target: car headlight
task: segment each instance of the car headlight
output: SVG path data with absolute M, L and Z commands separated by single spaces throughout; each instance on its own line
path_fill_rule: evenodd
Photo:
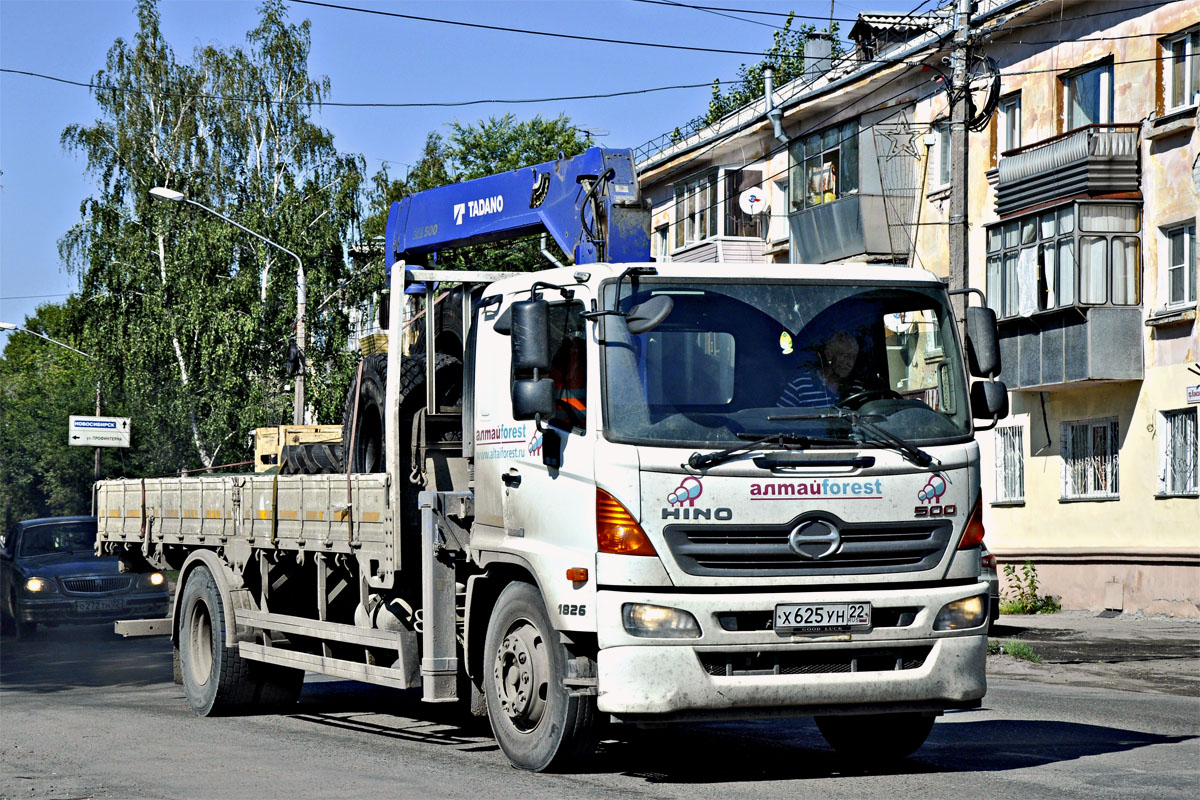
M 986 596 L 979 595 L 954 601 L 944 606 L 936 617 L 933 628 L 937 631 L 966 629 L 978 627 L 983 624 L 987 617 L 988 603 Z
M 27 592 L 34 594 L 42 594 L 56 592 L 57 588 L 52 580 L 35 576 L 28 578 L 25 582 L 24 587 Z
M 692 614 L 684 610 L 647 604 L 627 603 L 622 606 L 623 625 L 627 633 L 639 637 L 668 638 L 697 638 L 701 636 L 700 628 L 696 619 Z
M 138 584 L 138 588 L 149 588 L 162 586 L 166 580 L 164 574 L 158 571 L 143 574 L 139 577 Z

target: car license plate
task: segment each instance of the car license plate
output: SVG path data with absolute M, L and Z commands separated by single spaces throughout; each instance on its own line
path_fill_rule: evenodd
M 837 630 L 850 630 L 870 627 L 871 609 L 870 603 L 788 604 L 777 605 L 775 609 L 774 626 L 775 631 L 792 633 Z
M 121 599 L 102 599 L 98 600 L 86 600 L 76 601 L 76 610 L 80 613 L 117 610 L 122 607 Z

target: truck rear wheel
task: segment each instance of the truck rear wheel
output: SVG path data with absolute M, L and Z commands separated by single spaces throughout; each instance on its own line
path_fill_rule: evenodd
M 909 756 L 922 746 L 932 729 L 935 719 L 932 714 L 910 713 L 815 717 L 815 722 L 826 741 L 843 757 L 854 762 L 873 762 L 898 760 Z
M 199 716 L 215 716 L 268 707 L 281 707 L 295 702 L 302 688 L 303 671 L 243 660 L 235 649 L 226 644 L 225 598 L 208 567 L 198 566 L 188 574 L 180 606 L 181 618 L 179 636 L 180 668 L 185 694 L 194 713 Z
M 485 642 L 483 680 L 488 715 L 495 738 L 512 765 L 520 769 L 543 771 L 561 768 L 590 754 L 595 747 L 594 728 L 597 711 L 594 697 L 569 694 L 563 684 L 569 655 L 551 624 L 542 598 L 536 588 L 527 583 L 516 582 L 504 589 L 492 611 Z

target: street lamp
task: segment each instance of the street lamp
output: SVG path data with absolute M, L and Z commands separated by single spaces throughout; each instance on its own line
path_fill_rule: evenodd
M 300 425 L 304 423 L 304 395 L 305 387 L 304 356 L 306 344 L 306 285 L 305 272 L 302 261 L 297 254 L 268 238 L 244 226 L 220 212 L 187 197 L 181 192 L 165 187 L 154 187 L 148 191 L 153 199 L 178 203 L 186 203 L 200 208 L 218 217 L 222 220 L 293 257 L 297 263 L 297 282 L 296 341 L 300 356 L 300 369 L 295 380 L 295 390 L 293 414 L 293 424 Z M 264 268 L 260 284 L 260 300 L 265 306 L 267 281 L 270 265 Z
M 95 357 L 64 343 L 37 332 L 23 328 L 13 323 L 5 322 L 0 322 L 0 331 L 6 331 L 15 330 L 36 336 L 94 361 Z M 95 447 L 94 478 L 99 481 L 101 466 L 101 447 Z M 96 389 L 96 417 L 101 415 L 101 396 L 99 375 L 97 372 Z

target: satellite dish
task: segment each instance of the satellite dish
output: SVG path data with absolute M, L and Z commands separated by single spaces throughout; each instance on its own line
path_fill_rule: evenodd
M 739 206 L 743 213 L 750 215 L 756 215 L 761 213 L 767 208 L 767 198 L 765 193 L 761 187 L 752 187 L 740 193 L 739 200 Z
M 890 331 L 894 333 L 899 334 L 910 332 L 916 323 L 916 314 L 913 312 L 901 312 L 884 315 L 883 320 L 885 327 Z

